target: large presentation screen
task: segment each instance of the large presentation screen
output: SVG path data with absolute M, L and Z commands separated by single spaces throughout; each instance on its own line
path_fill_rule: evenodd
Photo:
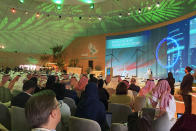
M 181 82 L 185 74 L 184 70 L 186 66 L 191 66 L 195 71 L 196 67 L 196 17 L 194 17 L 172 24 L 162 27 L 142 32 L 129 34 L 125 34 L 116 36 L 106 36 L 106 54 L 105 58 L 106 68 L 111 67 L 113 68 L 113 75 L 130 76 L 128 77 L 135 76 L 140 77 L 147 78 L 147 70 L 150 68 L 152 71 L 154 78 L 166 78 L 168 72 L 172 72 L 174 76 L 175 80 Z

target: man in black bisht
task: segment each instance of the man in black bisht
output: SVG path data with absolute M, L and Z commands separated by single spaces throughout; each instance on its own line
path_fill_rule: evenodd
M 191 114 L 192 108 L 192 95 L 191 97 L 190 92 L 192 92 L 192 86 L 194 78 L 193 77 L 190 73 L 192 71 L 192 67 L 191 69 L 188 65 L 185 69 L 185 71 L 186 75 L 184 77 L 180 87 L 181 95 L 182 95 L 185 107 L 185 112 L 183 113 L 190 114 Z

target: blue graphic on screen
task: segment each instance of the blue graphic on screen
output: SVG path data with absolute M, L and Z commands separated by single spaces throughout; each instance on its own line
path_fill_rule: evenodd
M 196 57 L 195 59 L 196 55 L 196 18 L 195 18 L 191 20 L 190 21 L 190 51 L 189 49 L 190 53 L 189 51 L 190 57 L 189 55 L 190 60 L 190 64 L 195 70 L 196 68 Z
M 188 63 L 188 51 L 189 33 L 189 21 L 187 20 L 185 20 L 174 24 L 168 25 L 168 37 L 170 37 L 174 39 L 178 42 L 179 46 L 178 49 L 175 44 L 171 41 L 167 43 L 167 48 L 168 65 L 170 65 L 176 61 L 174 60 L 176 60 L 178 56 L 179 58 L 177 62 L 174 66 L 173 68 L 168 69 L 168 72 L 172 72 L 177 82 L 178 81 L 182 81 L 183 76 L 185 75 L 184 70 Z M 179 55 L 178 53 L 179 50 Z
M 144 42 L 143 40 L 143 36 L 135 36 L 135 37 L 119 38 L 111 39 L 107 39 L 106 42 L 106 49 L 114 49 L 121 48 L 136 47 L 143 46 Z

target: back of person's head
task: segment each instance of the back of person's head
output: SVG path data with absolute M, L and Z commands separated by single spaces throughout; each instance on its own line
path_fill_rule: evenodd
M 29 99 L 26 104 L 25 109 L 25 114 L 28 122 L 32 128 L 37 128 L 42 126 L 48 123 L 49 121 L 49 116 L 50 116 L 52 111 L 56 109 L 58 105 L 55 97 L 56 97 L 54 92 L 51 90 L 44 90 L 35 94 L 31 97 Z
M 46 83 L 46 87 L 47 89 L 51 89 L 53 85 L 54 84 L 55 84 L 56 79 L 54 75 L 50 75 L 50 77 L 49 75 Z
M 183 114 L 185 115 L 181 116 L 173 126 L 170 131 L 195 131 L 196 129 L 196 123 L 195 125 L 196 121 L 196 115 L 192 114 Z
M 127 88 L 129 87 L 129 81 L 125 80 L 121 81 L 126 84 Z
M 169 72 L 168 74 L 168 78 L 171 79 L 173 78 L 173 76 L 172 72 Z
M 38 79 L 36 78 L 38 77 L 31 77 L 33 78 L 29 79 L 33 81 L 37 84 Z
M 94 98 L 98 99 L 98 88 L 96 83 L 92 82 L 91 82 L 87 84 L 85 90 L 85 95 L 90 98 Z
M 98 79 L 94 77 L 93 77 L 89 79 L 88 83 L 94 82 L 92 83 L 98 84 Z
M 192 70 L 192 68 L 188 66 L 187 65 L 185 69 L 190 73 Z
M 130 80 L 131 84 L 135 84 L 136 83 L 136 79 L 135 78 L 131 78 L 131 82 Z
M 103 79 L 99 79 L 98 82 L 98 88 L 103 88 L 104 83 Z
M 35 82 L 31 80 L 27 80 L 23 85 L 23 91 L 26 91 L 32 88 L 36 88 L 36 83 Z
M 124 95 L 128 93 L 127 85 L 123 82 L 120 82 L 117 86 L 116 91 L 116 95 Z
M 56 95 L 57 100 L 63 100 L 65 96 L 65 85 L 64 84 L 56 83 L 55 86 L 55 88 L 53 89 Z

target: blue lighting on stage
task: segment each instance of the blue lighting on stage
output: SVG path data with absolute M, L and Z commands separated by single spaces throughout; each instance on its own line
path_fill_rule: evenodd
M 174 39 L 170 37 L 166 37 L 168 38 L 163 38 L 165 39 L 161 40 L 157 47 L 156 52 L 156 57 L 157 61 L 161 67 L 166 68 L 168 69 L 173 67 L 177 62 L 179 58 L 180 54 L 180 51 L 182 47 L 180 49 L 180 47 L 177 41 Z M 160 60 L 158 54 L 159 54 L 159 50 L 161 46 L 164 42 L 168 42 L 166 41 L 172 41 L 173 44 L 175 44 L 176 48 L 171 49 L 169 52 L 172 52 L 177 51 L 177 56 L 175 60 L 172 64 L 168 65 L 163 65 Z

